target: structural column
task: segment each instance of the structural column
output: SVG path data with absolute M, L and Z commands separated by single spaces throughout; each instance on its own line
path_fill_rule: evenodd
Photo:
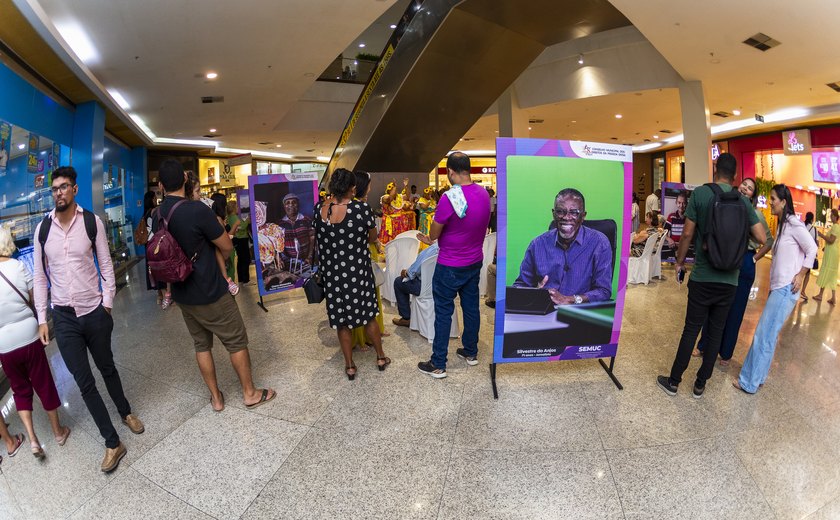
M 684 137 L 685 163 L 685 182 L 689 184 L 703 184 L 709 182 L 712 178 L 710 113 L 706 105 L 702 82 L 698 81 L 679 81 L 679 87 Z
M 105 124 L 105 111 L 98 103 L 91 101 L 77 106 L 74 118 L 72 150 L 72 164 L 78 175 L 77 182 L 79 189 L 76 201 L 84 208 L 93 211 L 105 222 L 103 183 L 104 134 Z
M 526 112 L 520 108 L 517 96 L 513 84 L 500 96 L 498 103 L 499 137 L 529 137 L 528 122 L 528 117 Z

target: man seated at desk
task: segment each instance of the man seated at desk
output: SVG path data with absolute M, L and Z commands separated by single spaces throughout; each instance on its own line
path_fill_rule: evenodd
M 568 188 L 560 191 L 555 198 L 553 212 L 555 228 L 538 236 L 529 244 L 520 268 L 520 272 L 513 287 L 529 287 L 546 288 L 556 306 L 605 301 L 611 297 L 612 273 L 612 253 L 609 239 L 601 232 L 582 226 L 586 216 L 584 195 L 576 189 Z

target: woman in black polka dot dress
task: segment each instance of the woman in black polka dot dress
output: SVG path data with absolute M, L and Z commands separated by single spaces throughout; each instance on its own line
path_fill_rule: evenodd
M 332 197 L 317 205 L 315 212 L 315 226 L 320 268 L 322 272 L 326 298 L 326 308 L 330 326 L 336 330 L 345 360 L 345 370 L 349 380 L 355 379 L 356 368 L 352 358 L 352 328 L 363 326 L 377 353 L 377 366 L 382 372 L 391 361 L 383 352 L 379 328 L 375 318 L 379 313 L 368 245 L 378 240 L 373 213 L 367 204 L 353 200 L 355 192 L 355 174 L 345 169 L 337 169 L 331 176 L 329 187 Z

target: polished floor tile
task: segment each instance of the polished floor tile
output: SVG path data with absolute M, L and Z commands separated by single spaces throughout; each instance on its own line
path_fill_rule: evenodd
M 471 450 L 455 447 L 450 461 L 439 517 L 440 519 L 623 519 L 621 506 L 604 452 L 550 452 L 536 453 Z
M 161 312 L 135 267 L 115 302 L 114 356 L 133 410 L 146 424 L 146 433 L 133 436 L 121 423 L 96 370 L 97 385 L 129 452 L 118 470 L 109 476 L 99 472 L 104 444 L 53 341 L 46 349 L 62 400 L 61 418 L 74 431 L 65 447 L 57 446 L 37 400 L 34 421 L 48 459 L 38 463 L 26 450 L 0 463 L 0 518 L 163 518 L 477 518 L 633 518 L 840 518 L 840 451 L 835 440 L 840 437 L 840 336 L 834 307 L 810 302 L 798 305 L 783 328 L 765 388 L 750 397 L 730 387 L 747 353 L 766 295 L 767 265 L 760 263 L 757 298 L 749 304 L 731 366 L 716 368 L 701 400 L 691 398 L 691 385 L 700 360 L 692 359 L 676 398 L 667 396 L 656 386 L 655 375 L 669 372 L 684 320 L 686 289 L 673 282 L 673 272 L 665 268 L 666 280 L 629 288 L 615 373 L 625 387 L 619 391 L 596 360 L 497 366 L 498 400 L 493 399 L 490 382 L 494 313 L 483 305 L 478 366 L 468 366 L 454 354 L 461 340 L 451 339 L 446 380 L 432 380 L 415 367 L 430 356 L 430 344 L 416 333 L 389 323 L 396 309 L 386 303 L 384 350 L 393 361 L 385 372 L 377 371 L 375 351 L 353 351 L 359 376 L 348 382 L 335 331 L 328 326 L 321 305 L 307 305 L 299 290 L 266 297 L 267 314 L 258 305 L 256 286 L 244 286 L 237 300 L 248 329 L 255 384 L 276 388 L 278 397 L 261 407 L 246 411 L 237 378 L 220 343 L 214 349 L 218 378 L 228 406 L 221 414 L 213 412 L 179 308 Z M 9 393 L 1 401 L 13 434 L 23 430 Z

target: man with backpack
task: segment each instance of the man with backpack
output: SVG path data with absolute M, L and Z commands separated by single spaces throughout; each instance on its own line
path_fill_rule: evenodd
M 242 388 L 244 403 L 247 408 L 254 408 L 274 398 L 277 393 L 272 389 L 258 389 L 253 385 L 246 329 L 239 310 L 216 260 L 215 249 L 219 250 L 225 258 L 229 257 L 233 249 L 232 241 L 212 210 L 201 202 L 184 199 L 186 175 L 180 162 L 174 159 L 166 159 L 160 166 L 159 177 L 167 195 L 153 216 L 153 237 L 147 245 L 147 256 L 151 274 L 157 281 L 170 282 L 172 297 L 180 309 L 187 327 L 194 341 L 197 364 L 211 395 L 211 404 L 214 411 L 221 412 L 224 408 L 224 397 L 219 390 L 212 351 L 213 336 L 217 336 L 227 351 Z
M 109 394 L 126 426 L 135 434 L 143 433 L 144 425 L 132 412 L 124 393 L 120 378 L 114 363 L 111 347 L 111 334 L 114 326 L 111 312 L 116 291 L 114 272 L 104 226 L 99 217 L 75 203 L 77 172 L 71 167 L 60 167 L 52 173 L 52 193 L 56 208 L 36 227 L 34 249 L 34 293 L 39 325 L 39 334 L 44 345 L 49 344 L 49 332 L 46 319 L 48 284 L 52 303 L 55 335 L 58 347 L 68 369 L 73 376 L 89 411 L 105 441 L 106 451 L 101 467 L 102 472 L 113 471 L 127 452 L 112 423 L 102 398 L 97 389 L 88 358 L 89 352 L 101 374 Z
M 697 337 L 704 323 L 708 323 L 708 343 L 703 352 L 703 360 L 695 381 L 693 392 L 695 398 L 702 397 L 707 380 L 711 377 L 718 354 L 725 321 L 736 291 L 741 261 L 746 250 L 749 234 L 760 244 L 765 244 L 767 237 L 748 199 L 732 188 L 736 171 L 736 158 L 730 154 L 722 153 L 715 164 L 714 182 L 696 188 L 690 197 L 685 215 L 685 223 L 676 256 L 675 271 L 680 284 L 684 276 L 684 263 L 690 244 L 695 243 L 695 263 L 688 286 L 688 297 L 685 324 L 670 376 L 661 375 L 657 377 L 657 384 L 666 394 L 674 396 L 688 366 Z

